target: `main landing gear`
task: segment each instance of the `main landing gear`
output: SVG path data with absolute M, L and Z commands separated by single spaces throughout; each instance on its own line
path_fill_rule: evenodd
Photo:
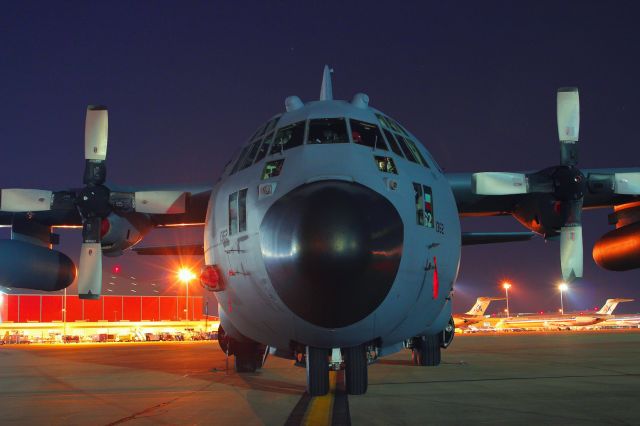
M 422 366 L 438 366 L 441 362 L 441 349 L 446 349 L 451 343 L 454 337 L 455 329 L 453 318 L 450 318 L 449 322 L 441 332 L 433 335 L 424 335 L 415 337 L 409 340 L 407 347 L 412 350 L 412 359 L 414 364 Z
M 235 356 L 235 370 L 240 373 L 245 372 L 253 372 L 262 367 L 266 347 L 258 343 L 248 339 L 240 341 L 226 334 L 221 325 L 218 331 L 218 341 L 222 349 L 226 354 Z
M 368 385 L 368 352 L 366 344 L 332 351 L 328 349 L 307 346 L 305 354 L 306 356 L 307 390 L 311 396 L 320 396 L 329 393 L 329 373 L 330 369 L 339 370 L 344 367 L 345 380 L 346 390 L 348 394 L 355 395 L 360 395 L 366 393 Z

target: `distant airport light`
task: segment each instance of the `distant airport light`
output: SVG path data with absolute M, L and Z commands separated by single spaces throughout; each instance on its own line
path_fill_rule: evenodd
M 503 288 L 506 290 L 509 290 L 507 289 L 511 288 L 511 284 L 508 282 L 504 282 L 503 284 Z

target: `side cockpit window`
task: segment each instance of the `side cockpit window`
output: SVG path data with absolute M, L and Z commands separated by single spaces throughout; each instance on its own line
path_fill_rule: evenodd
M 280 128 L 276 133 L 269 152 L 269 155 L 284 151 L 291 148 L 302 145 L 304 139 L 305 121 L 301 121 L 284 127 Z
M 313 119 L 309 121 L 309 130 L 307 140 L 307 144 L 321 144 L 344 143 L 348 143 L 349 141 L 347 134 L 346 123 L 344 118 L 329 118 L 327 119 Z
M 401 155 L 408 160 L 428 168 L 430 167 L 428 163 L 417 147 L 416 143 L 404 128 L 394 120 L 377 113 L 376 115 L 383 127 L 384 134 L 392 149 L 396 154 Z
M 354 143 L 367 146 L 373 149 L 388 150 L 385 142 L 379 129 L 376 125 L 364 122 L 358 120 L 350 119 L 351 132 Z
M 264 158 L 269 149 L 273 136 L 273 131 L 280 117 L 278 116 L 269 121 L 260 127 L 258 129 L 251 138 L 249 144 L 244 147 L 237 158 L 237 159 L 230 174 L 233 174 L 248 167 Z

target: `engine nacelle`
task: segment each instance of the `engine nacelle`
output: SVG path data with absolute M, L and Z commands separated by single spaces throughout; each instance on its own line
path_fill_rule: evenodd
M 596 263 L 601 267 L 608 270 L 617 271 L 623 271 L 633 269 L 640 268 L 640 222 L 630 224 L 626 225 L 607 233 L 596 242 L 593 249 L 593 257 Z
M 101 226 L 101 238 L 103 254 L 107 256 L 120 256 L 124 250 L 140 242 L 145 235 L 152 229 L 152 225 L 146 215 L 138 214 L 128 214 L 124 217 L 111 212 L 107 218 L 103 219 Z
M 56 291 L 68 287 L 74 280 L 76 276 L 76 268 L 72 260 L 63 253 L 43 247 L 16 240 L 0 240 L 0 283 L 6 287 L 19 288 L 47 291 Z
M 559 202 L 549 194 L 537 194 L 524 197 L 514 210 L 513 215 L 517 220 L 527 228 L 532 231 L 548 238 L 558 235 L 564 219 L 561 211 Z

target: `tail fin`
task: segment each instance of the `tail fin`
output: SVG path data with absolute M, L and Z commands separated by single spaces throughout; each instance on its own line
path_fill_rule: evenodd
M 628 299 L 618 298 L 616 299 L 607 299 L 605 303 L 601 309 L 597 312 L 598 314 L 611 315 L 616 307 L 617 307 L 618 303 L 625 302 L 630 302 L 635 300 L 633 299 Z
M 478 297 L 476 302 L 474 306 L 466 313 L 467 315 L 482 316 L 489 305 L 491 301 L 504 300 L 506 298 L 484 297 Z

